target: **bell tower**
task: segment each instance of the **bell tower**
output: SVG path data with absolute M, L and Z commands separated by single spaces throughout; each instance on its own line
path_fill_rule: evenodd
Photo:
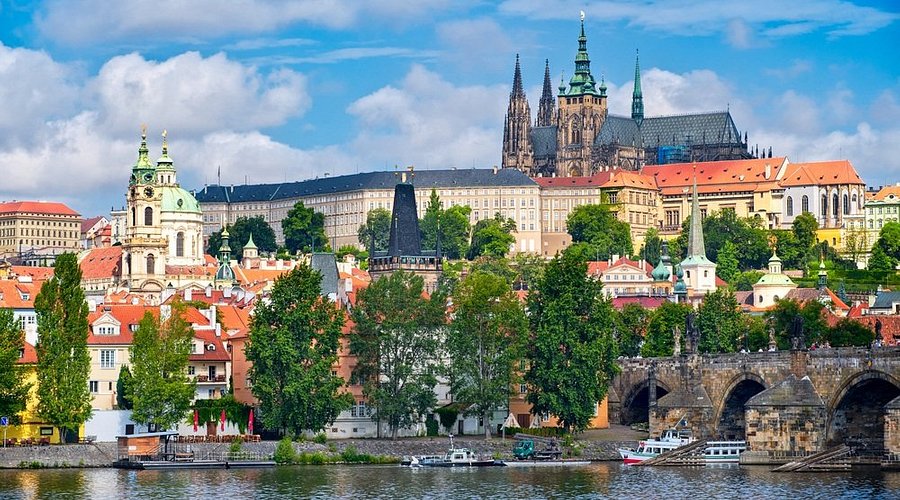
M 127 204 L 125 237 L 123 243 L 123 275 L 127 277 L 127 282 L 131 291 L 142 293 L 159 293 L 163 290 L 167 252 L 160 221 L 162 204 L 162 194 L 156 167 L 150 162 L 146 139 L 146 127 L 142 127 L 141 141 L 137 163 L 133 166 L 126 198 Z

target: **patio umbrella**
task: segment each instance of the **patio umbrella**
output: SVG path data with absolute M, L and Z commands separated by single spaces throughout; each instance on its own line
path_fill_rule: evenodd
M 196 409 L 194 410 L 193 419 L 193 428 L 194 432 L 198 432 L 198 423 L 199 419 L 198 410 Z
M 251 408 L 249 413 L 248 426 L 248 433 L 253 436 L 254 430 L 254 416 L 253 409 Z
M 225 429 L 226 414 L 224 409 L 222 409 L 220 417 L 221 425 L 221 431 L 224 431 Z

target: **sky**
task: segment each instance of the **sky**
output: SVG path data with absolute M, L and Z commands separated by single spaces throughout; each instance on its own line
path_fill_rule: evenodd
M 635 53 L 640 50 L 645 116 L 730 110 L 739 130 L 749 134 L 749 143 L 796 161 L 849 159 L 869 186 L 900 182 L 900 3 L 887 1 L 829 0 L 646 0 L 636 1 L 502 0 L 298 0 L 290 2 L 254 0 L 117 0 L 0 0 L 0 200 L 60 200 L 89 218 L 123 205 L 130 169 L 136 160 L 142 124 L 147 126 L 151 159 L 160 156 L 163 129 L 183 187 L 194 190 L 221 180 L 222 185 L 290 181 L 414 165 L 418 168 L 487 168 L 500 163 L 503 125 L 517 53 L 533 114 L 537 110 L 546 59 L 555 85 L 573 75 L 580 13 L 583 9 L 592 73 L 607 82 L 609 113 L 630 115 Z

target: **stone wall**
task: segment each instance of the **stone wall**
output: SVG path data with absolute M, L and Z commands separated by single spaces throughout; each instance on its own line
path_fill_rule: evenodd
M 763 407 L 748 407 L 745 414 L 747 425 L 746 434 L 747 448 L 752 451 L 763 452 L 812 453 L 821 451 L 825 436 L 825 430 L 823 424 L 825 420 L 825 409 L 820 406 L 767 406 Z
M 0 448 L 0 468 L 41 467 L 109 467 L 116 458 L 116 443 L 97 443 L 90 445 L 79 445 L 75 444 L 67 445 L 32 446 Z
M 885 407 L 884 422 L 884 449 L 886 453 L 894 456 L 900 459 L 900 396 Z

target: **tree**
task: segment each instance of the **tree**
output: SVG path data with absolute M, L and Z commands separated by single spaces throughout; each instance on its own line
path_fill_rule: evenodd
M 742 319 L 742 314 L 734 294 L 729 288 L 718 288 L 713 292 L 706 295 L 698 310 L 697 327 L 700 332 L 699 351 L 705 353 L 735 352 L 742 347 L 747 347 L 746 331 Z M 742 346 L 740 340 L 744 341 Z
M 716 263 L 716 274 L 726 282 L 731 283 L 737 278 L 739 272 L 735 246 L 731 241 L 726 241 L 719 252 Z
M 736 291 L 751 291 L 754 284 L 757 283 L 764 273 L 760 271 L 751 271 L 738 272 L 737 275 L 733 278 L 733 282 L 730 283 Z
M 862 260 L 862 256 L 868 251 L 868 242 L 865 230 L 861 227 L 856 227 L 852 226 L 846 230 L 844 240 L 844 247 L 846 255 L 853 263 L 858 263 Z
M 470 404 L 466 414 L 480 415 L 484 423 L 485 438 L 490 438 L 490 418 L 494 410 L 502 408 L 508 403 L 514 375 L 514 362 L 520 358 L 524 335 L 527 331 L 527 321 L 518 299 L 504 278 L 486 272 L 475 272 L 470 274 L 457 285 L 453 296 L 454 312 L 447 343 L 451 361 L 451 388 L 455 400 Z
M 332 367 L 338 360 L 339 343 L 345 320 L 344 312 L 320 294 L 321 275 L 306 264 L 301 264 L 275 281 L 269 301 L 257 305 L 251 324 L 248 344 L 245 349 L 247 360 L 252 364 L 249 374 L 253 383 L 251 390 L 260 403 L 259 414 L 265 427 L 296 435 L 305 430 L 318 431 L 334 421 L 341 412 L 349 408 L 353 402 L 351 394 L 340 392 L 344 379 L 332 374 Z
M 449 259 L 460 259 L 465 256 L 469 246 L 469 240 L 471 228 L 470 222 L 471 207 L 463 205 L 455 205 L 444 211 L 441 216 L 440 223 L 440 227 L 442 250 L 445 256 Z
M 590 244 L 595 250 L 597 260 L 607 260 L 612 254 L 629 255 L 633 253 L 630 226 L 616 217 L 616 212 L 612 211 L 607 205 L 597 204 L 577 206 L 569 215 L 566 222 L 568 231 L 572 238 L 573 243 L 582 242 Z
M 646 232 L 644 238 L 644 245 L 641 253 L 644 258 L 654 266 L 658 265 L 661 255 L 662 241 L 656 228 L 651 227 Z
M 654 311 L 650 320 L 640 354 L 644 357 L 659 357 L 672 356 L 674 351 L 674 336 L 676 328 L 682 337 L 682 346 L 684 345 L 683 338 L 686 317 L 688 313 L 692 311 L 692 307 L 688 304 L 679 304 L 671 302 L 665 302 Z
M 357 358 L 357 370 L 364 381 L 363 391 L 376 411 L 372 418 L 378 422 L 379 434 L 382 421 L 386 421 L 395 440 L 399 429 L 408 427 L 421 420 L 437 402 L 433 390 L 437 382 L 440 352 L 445 328 L 445 297 L 440 293 L 432 294 L 430 298 L 423 297 L 424 283 L 423 277 L 401 271 L 388 276 L 384 276 L 358 292 L 356 305 L 351 312 L 354 326 L 349 349 Z
M 133 377 L 129 368 L 128 365 L 122 364 L 116 384 L 116 404 L 118 409 L 127 410 L 133 409 L 133 401 L 131 396 L 133 389 Z
M 884 224 L 879 233 L 879 237 L 876 244 L 882 248 L 886 254 L 896 261 L 900 260 L 900 222 L 895 222 L 891 221 Z
M 774 307 L 766 312 L 766 320 L 770 327 L 774 329 L 778 349 L 788 349 L 791 345 L 789 336 L 791 325 L 797 315 L 803 318 L 803 332 L 807 346 L 824 340 L 824 336 L 828 328 L 823 313 L 825 306 L 817 300 L 812 300 L 802 303 L 789 299 L 782 299 L 777 301 Z
M 875 339 L 875 332 L 857 320 L 845 317 L 838 320 L 834 326 L 829 328 L 826 333 L 825 338 L 831 346 L 835 347 L 846 346 L 851 346 L 868 347 Z
M 768 349 L 769 341 L 768 327 L 764 318 L 760 316 L 742 315 L 742 330 L 746 336 L 746 346 L 749 351 L 754 352 Z
M 560 254 L 546 265 L 544 275 L 528 296 L 528 309 L 531 326 L 527 350 L 528 369 L 525 374 L 525 381 L 529 387 L 527 398 L 535 415 L 549 413 L 558 417 L 560 425 L 567 430 L 580 431 L 586 428 L 595 413 L 598 404 L 605 396 L 610 382 L 618 370 L 614 361 L 617 355 L 613 336 L 614 312 L 610 303 L 602 292 L 602 283 L 588 276 L 586 263 L 572 254 Z
M 281 221 L 286 243 L 289 253 L 294 254 L 299 251 L 306 253 L 314 251 L 324 251 L 328 248 L 328 244 L 324 229 L 325 218 L 323 214 L 305 206 L 302 201 L 298 201 L 288 213 L 287 217 Z
M 147 425 L 152 430 L 163 430 L 172 428 L 184 419 L 189 411 L 194 396 L 196 383 L 187 376 L 187 367 L 192 349 L 193 329 L 185 317 L 186 304 L 176 301 L 170 308 L 161 307 L 160 314 L 162 318 L 155 316 L 148 311 L 140 321 L 130 351 L 131 365 L 134 371 L 128 394 L 133 406 L 132 420 Z
M 362 248 L 370 249 L 372 236 L 374 235 L 375 251 L 384 251 L 388 250 L 390 232 L 391 218 L 391 212 L 384 208 L 374 208 L 368 212 L 365 223 L 361 224 L 357 232 L 359 242 Z
M 443 213 L 443 208 L 439 197 L 435 189 L 432 189 L 429 200 L 423 217 L 420 221 L 420 230 L 422 234 L 422 245 L 423 249 L 434 249 L 436 244 L 437 236 L 439 230 L 441 217 Z
M 808 251 L 801 248 L 792 230 L 773 230 L 769 232 L 776 238 L 776 248 L 777 254 L 782 261 L 784 269 L 805 269 L 806 265 L 806 259 L 808 255 Z
M 640 348 L 647 330 L 651 316 L 651 312 L 639 304 L 633 303 L 628 303 L 617 313 L 616 334 L 616 338 L 619 354 L 628 357 L 633 357 L 640 354 Z
M 515 254 L 513 261 L 516 277 L 513 284 L 515 289 L 524 290 L 529 290 L 537 284 L 543 275 L 546 264 L 546 260 L 538 254 L 532 253 L 520 253 Z
M 67 429 L 76 431 L 91 415 L 91 397 L 88 384 L 91 359 L 87 348 L 88 324 L 88 307 L 80 285 L 81 273 L 75 254 L 67 253 L 57 256 L 53 277 L 44 283 L 35 299 L 35 307 L 39 340 L 36 346 L 37 358 L 38 403 L 37 413 L 45 421 L 58 428 L 61 440 L 67 439 Z
M 26 383 L 22 367 L 16 363 L 24 344 L 24 334 L 17 319 L 16 319 L 12 309 L 0 309 L 0 415 L 11 416 L 17 420 L 17 415 L 26 409 L 27 400 L 31 385 Z
M 229 246 L 233 255 L 240 261 L 243 255 L 243 248 L 249 240 L 251 235 L 259 252 L 275 252 L 277 248 L 275 233 L 271 227 L 262 216 L 255 216 L 251 217 L 241 216 L 231 225 L 227 227 L 229 234 Z M 211 234 L 209 238 L 207 253 L 214 256 L 218 255 L 221 244 L 222 229 Z
M 897 264 L 896 260 L 894 259 L 885 252 L 882 246 L 877 243 L 873 247 L 868 263 L 867 269 L 871 271 L 890 271 L 894 270 Z
M 494 257 L 503 257 L 510 251 L 510 247 L 515 243 L 515 237 L 511 234 L 516 231 L 516 224 L 512 219 L 504 218 L 498 212 L 494 218 L 484 219 L 477 222 L 472 232 L 472 240 L 466 257 L 471 260 L 483 255 Z
M 792 229 L 801 252 L 808 259 L 810 251 L 815 244 L 817 240 L 816 234 L 819 227 L 818 222 L 813 214 L 809 212 L 804 212 L 795 218 L 792 224 Z

